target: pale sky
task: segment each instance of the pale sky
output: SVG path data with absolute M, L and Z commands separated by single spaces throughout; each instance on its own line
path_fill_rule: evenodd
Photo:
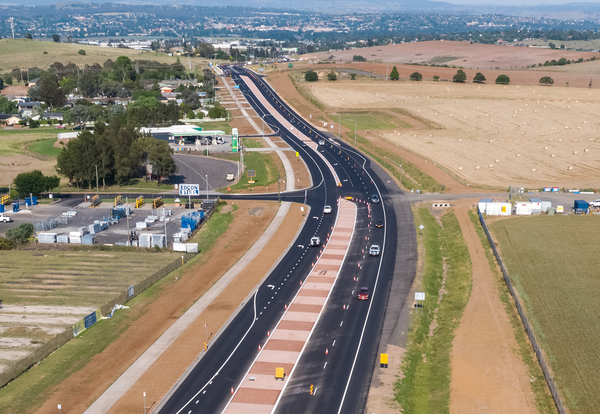
M 438 0 L 454 4 L 491 5 L 501 6 L 510 5 L 533 6 L 539 5 L 550 4 L 554 5 L 556 4 L 579 3 L 600 3 L 600 0 L 530 0 L 502 0 L 494 1 L 468 0 Z

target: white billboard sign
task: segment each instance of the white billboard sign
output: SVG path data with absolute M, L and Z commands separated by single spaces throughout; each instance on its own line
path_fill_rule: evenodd
M 179 195 L 182 196 L 198 196 L 199 194 L 199 184 L 180 184 L 179 187 Z

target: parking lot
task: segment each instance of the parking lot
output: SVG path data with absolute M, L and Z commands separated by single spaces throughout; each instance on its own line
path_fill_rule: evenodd
M 69 221 L 61 224 L 54 228 L 37 232 L 55 233 L 62 235 L 67 235 L 71 232 L 75 232 L 82 227 L 86 228 L 96 220 L 106 220 L 110 218 L 113 203 L 104 202 L 97 207 L 89 207 L 89 203 L 80 203 L 74 207 L 60 203 L 45 205 L 37 205 L 29 209 L 22 208 L 19 212 L 15 213 L 11 210 L 7 213 L 13 221 L 9 223 L 0 223 L 0 234 L 4 234 L 8 229 L 16 227 L 23 223 L 37 223 L 62 216 L 65 211 L 76 211 L 75 215 L 62 220 Z M 123 216 L 118 222 L 95 234 L 95 244 L 106 244 L 125 243 L 127 239 L 127 229 L 135 231 L 139 234 L 150 233 L 167 234 L 167 244 L 171 245 L 173 241 L 173 234 L 179 231 L 182 216 L 192 211 L 196 211 L 201 205 L 196 205 L 196 210 L 188 210 L 179 207 L 165 206 L 164 210 L 170 210 L 173 214 L 167 217 L 167 221 L 156 221 L 143 230 L 136 229 L 136 222 L 143 222 L 150 216 L 162 216 L 163 207 L 153 210 L 151 204 L 138 209 L 130 202 L 130 211 L 129 220 Z

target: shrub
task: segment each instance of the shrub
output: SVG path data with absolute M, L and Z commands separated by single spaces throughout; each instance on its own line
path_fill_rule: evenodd
M 547 85 L 551 85 L 555 82 L 554 81 L 552 78 L 548 76 L 543 76 L 539 81 L 540 84 Z
M 86 54 L 85 50 L 81 49 L 77 52 L 79 55 L 86 55 Z
M 366 62 L 367 60 L 367 59 L 360 55 L 354 55 L 353 57 L 353 61 L 360 62 Z
M 440 80 L 440 76 L 438 75 L 434 75 L 433 78 L 433 80 L 437 82 L 438 81 Z
M 351 73 L 350 76 L 351 80 L 356 80 L 356 78 L 357 74 L 355 73 Z
M 337 80 L 337 76 L 335 72 L 333 70 L 327 74 L 327 77 L 329 81 L 335 81 Z
M 422 74 L 421 74 L 418 72 L 413 72 L 409 77 L 411 81 L 422 81 Z
M 312 70 L 305 73 L 305 81 L 318 81 L 318 74 Z
M 15 228 L 10 229 L 6 231 L 6 238 L 11 242 L 15 244 L 22 244 L 27 242 L 29 238 L 33 235 L 34 231 L 33 224 L 29 223 L 23 223 Z

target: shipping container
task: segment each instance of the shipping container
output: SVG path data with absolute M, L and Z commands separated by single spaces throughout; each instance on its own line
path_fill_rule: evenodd
M 552 207 L 552 203 L 549 201 L 542 201 L 542 212 L 547 213 L 548 209 Z
M 516 204 L 515 205 L 515 214 L 518 215 L 531 215 L 532 213 L 531 203 L 518 203 Z
M 72 244 L 81 244 L 82 242 L 82 237 L 78 236 L 69 236 L 69 243 Z
M 69 236 L 67 235 L 57 235 L 57 243 L 68 244 L 69 242 Z
M 160 248 L 166 247 L 166 236 L 163 234 L 152 234 L 152 243 L 151 247 L 153 247 L 157 246 Z
M 486 204 L 486 214 L 490 216 L 507 216 L 511 215 L 512 207 L 511 203 L 492 202 Z
M 587 201 L 583 200 L 575 200 L 574 203 L 574 209 L 577 209 L 586 210 L 589 208 L 589 204 Z
M 85 235 L 82 239 L 82 244 L 87 245 L 93 245 L 95 242 L 95 236 L 91 235 Z
M 139 247 L 151 247 L 152 235 L 150 234 L 141 234 L 139 237 Z
M 493 203 L 494 201 L 493 199 L 489 198 L 483 198 L 485 199 L 481 199 L 478 204 L 479 211 L 483 214 L 487 213 L 486 212 L 486 207 L 488 203 Z

